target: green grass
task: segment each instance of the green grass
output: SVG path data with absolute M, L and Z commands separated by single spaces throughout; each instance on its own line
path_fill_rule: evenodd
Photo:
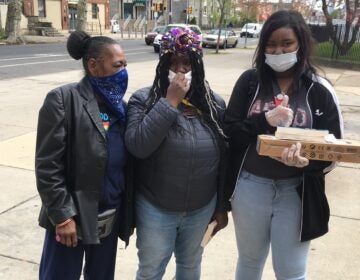
M 355 43 L 347 53 L 346 55 L 338 55 L 337 59 L 336 57 L 332 58 L 332 54 L 334 46 L 333 44 L 329 42 L 324 42 L 326 43 L 319 43 L 315 49 L 315 56 L 318 57 L 337 60 L 340 61 L 350 61 L 357 64 L 360 63 L 360 43 Z
M 5 39 L 5 30 L 4 29 L 0 29 L 0 39 Z

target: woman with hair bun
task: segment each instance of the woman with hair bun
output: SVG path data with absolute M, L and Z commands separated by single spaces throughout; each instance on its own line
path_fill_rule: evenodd
M 67 42 L 67 48 L 70 56 L 77 60 L 82 59 L 85 74 L 81 81 L 56 88 L 48 93 L 39 113 L 36 145 L 35 170 L 38 190 L 42 203 L 38 224 L 46 229 L 45 238 L 39 273 L 39 279 L 80 279 L 84 258 L 85 262 L 83 273 L 85 279 L 114 279 L 114 275 L 118 236 L 127 244 L 133 228 L 132 210 L 131 158 L 127 154 L 124 143 L 126 109 L 123 97 L 127 89 L 128 79 L 125 55 L 120 45 L 111 38 L 103 36 L 90 37 L 86 32 L 76 31 L 71 34 Z

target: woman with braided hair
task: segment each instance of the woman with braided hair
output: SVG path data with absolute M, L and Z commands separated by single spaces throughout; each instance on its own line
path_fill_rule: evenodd
M 176 259 L 176 280 L 200 279 L 200 268 L 203 249 L 200 244 L 208 224 L 215 219 L 217 223 L 214 233 L 227 226 L 227 206 L 223 198 L 223 161 L 226 148 L 221 124 L 225 106 L 224 101 L 211 90 L 205 77 L 201 46 L 197 36 L 190 31 L 177 29 L 172 29 L 170 33 L 162 36 L 161 53 L 153 85 L 139 90 L 130 98 L 128 105 L 128 119 L 125 137 L 126 148 L 137 158 L 135 184 L 137 193 L 136 202 L 137 243 L 139 263 L 136 279 L 161 279 L 173 252 Z

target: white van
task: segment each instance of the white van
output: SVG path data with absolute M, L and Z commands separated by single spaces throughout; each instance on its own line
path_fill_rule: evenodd
M 259 37 L 262 28 L 262 24 L 256 23 L 246 23 L 242 28 L 241 30 L 240 37 Z
M 111 19 L 113 20 L 110 20 L 111 25 L 110 28 L 111 33 L 116 33 L 120 32 L 120 26 L 118 20 L 117 20 Z

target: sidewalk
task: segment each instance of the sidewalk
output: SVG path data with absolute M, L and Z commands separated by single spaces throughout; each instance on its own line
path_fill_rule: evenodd
M 37 117 L 38 111 L 47 92 L 53 88 L 63 84 L 80 80 L 83 70 L 79 70 L 11 80 L 0 81 L 0 101 L 2 105 L 0 112 L 0 190 L 2 194 L 0 198 L 0 280 L 24 279 L 29 280 L 38 279 L 37 273 L 41 252 L 44 230 L 37 226 L 37 217 L 40 205 L 40 201 L 36 190 L 34 172 L 34 153 Z M 327 191 L 331 209 L 330 230 L 328 234 L 312 242 L 310 254 L 308 279 L 319 280 L 358 280 L 360 273 L 360 190 L 358 180 L 360 176 L 360 164 L 339 164 L 341 165 L 327 176 Z M 228 101 L 233 87 L 239 75 L 251 66 L 252 49 L 228 49 L 217 56 L 211 51 L 207 52 L 204 57 L 207 78 L 212 88 Z M 237 254 L 233 225 L 230 218 L 229 226 L 218 234 L 205 249 L 202 267 L 202 280 L 227 280 L 234 279 Z M 335 86 L 340 103 L 343 107 L 343 113 L 345 121 L 346 136 L 360 140 L 360 125 L 358 121 L 360 106 L 360 72 L 325 68 L 326 75 Z M 137 89 L 151 84 L 155 73 L 156 60 L 137 63 L 130 63 L 128 67 L 129 75 L 129 86 L 126 99 Z M 137 260 L 134 235 L 129 246 L 125 251 L 122 244 L 119 245 L 116 279 L 135 279 Z M 265 267 L 263 279 L 268 280 L 274 279 L 270 258 Z M 164 279 L 169 280 L 174 276 L 175 267 L 173 259 L 169 265 Z

